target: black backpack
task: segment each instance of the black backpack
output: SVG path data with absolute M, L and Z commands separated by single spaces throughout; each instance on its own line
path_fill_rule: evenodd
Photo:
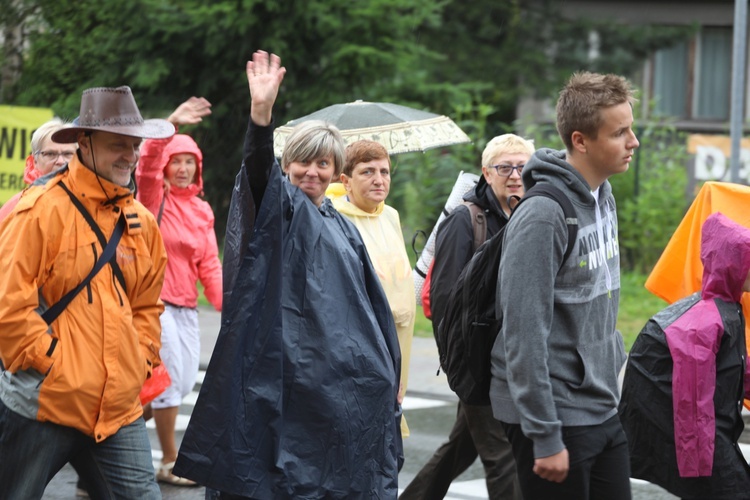
M 465 266 L 451 290 L 446 311 L 435 335 L 442 369 L 446 374 L 450 387 L 464 403 L 475 405 L 490 405 L 489 392 L 491 377 L 491 352 L 502 321 L 495 316 L 495 301 L 499 267 L 506 224 L 502 229 L 478 248 L 469 262 Z M 512 211 L 511 216 L 523 201 L 535 196 L 544 196 L 556 200 L 562 208 L 568 228 L 568 241 L 563 261 L 570 255 L 577 237 L 578 223 L 575 210 L 570 200 L 560 189 L 550 184 L 535 184 L 518 202 Z

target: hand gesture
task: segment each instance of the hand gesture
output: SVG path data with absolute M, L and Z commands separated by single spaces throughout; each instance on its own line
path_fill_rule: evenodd
M 553 482 L 560 483 L 566 479 L 569 469 L 569 456 L 567 448 L 554 455 L 535 459 L 533 468 L 533 472 L 542 478 Z
M 258 50 L 253 54 L 252 61 L 248 61 L 246 65 L 246 71 L 251 98 L 251 119 L 256 125 L 265 126 L 270 124 L 272 116 L 272 108 L 278 94 L 278 91 L 286 71 L 280 64 L 280 58 L 274 54 L 269 55 L 266 51 Z
M 190 97 L 188 100 L 179 105 L 169 117 L 168 121 L 175 125 L 183 125 L 196 124 L 202 121 L 202 117 L 206 116 L 211 114 L 211 103 L 203 97 Z

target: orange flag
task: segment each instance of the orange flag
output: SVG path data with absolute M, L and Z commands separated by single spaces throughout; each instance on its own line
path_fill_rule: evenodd
M 675 231 L 661 256 L 644 285 L 650 292 L 670 303 L 674 302 L 701 289 L 703 268 L 700 256 L 701 227 L 710 213 L 720 212 L 737 223 L 750 228 L 750 187 L 738 184 L 721 182 L 705 182 L 683 219 Z M 741 297 L 746 326 L 746 345 L 750 345 L 750 294 L 746 293 Z M 750 400 L 746 400 L 745 405 L 750 409 Z

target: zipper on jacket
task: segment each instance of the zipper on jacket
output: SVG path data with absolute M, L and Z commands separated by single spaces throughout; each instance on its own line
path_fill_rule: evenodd
M 117 293 L 121 308 L 124 305 L 122 296 L 120 292 L 117 280 L 113 271 L 112 276 L 112 280 L 114 288 Z

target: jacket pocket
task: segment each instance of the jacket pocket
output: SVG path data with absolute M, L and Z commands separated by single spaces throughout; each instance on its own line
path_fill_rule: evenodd
M 617 377 L 626 359 L 623 340 L 619 331 L 615 331 L 614 334 L 598 341 L 578 346 L 576 350 L 581 365 L 583 369 L 583 377 L 581 383 L 575 388 L 582 389 L 595 389 L 601 391 L 609 392 L 613 390 L 617 391 L 618 384 Z

